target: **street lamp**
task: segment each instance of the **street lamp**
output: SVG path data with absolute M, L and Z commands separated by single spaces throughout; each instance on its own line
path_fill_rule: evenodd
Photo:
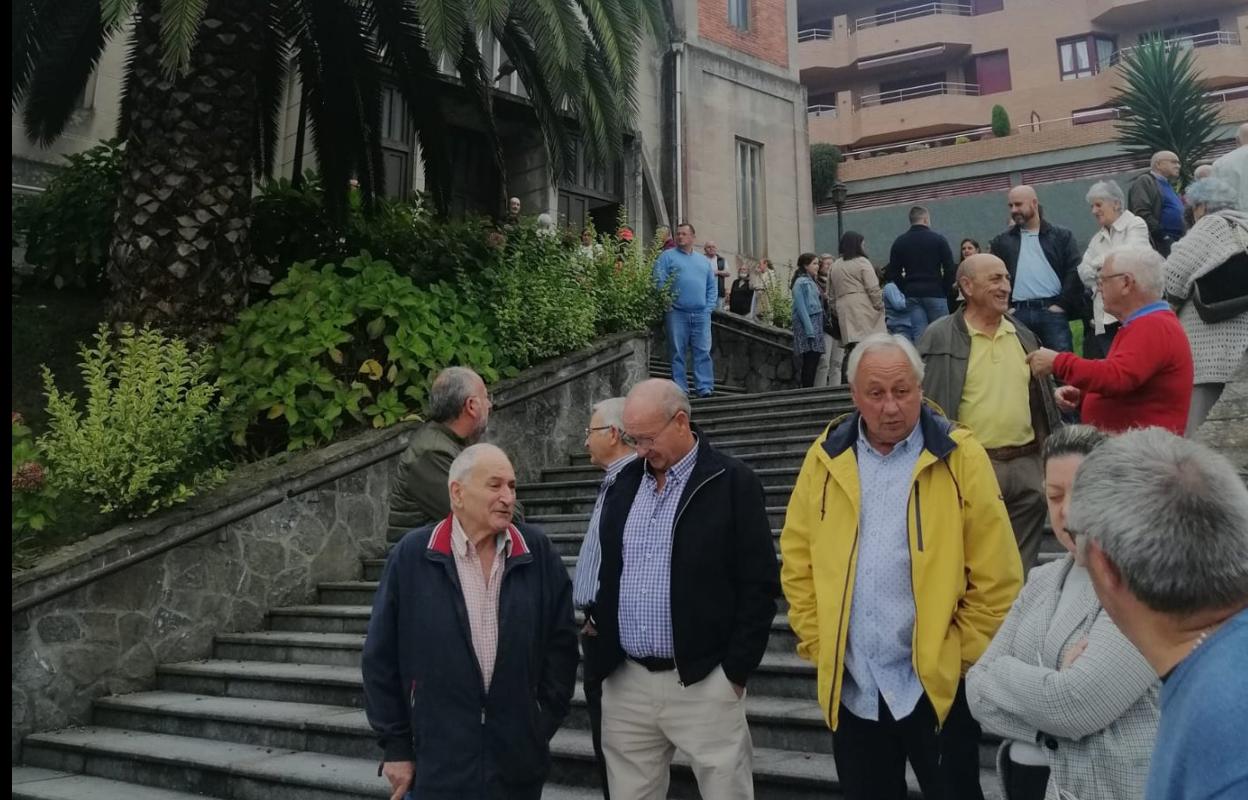
M 830 192 L 830 198 L 836 209 L 837 215 L 837 228 L 838 232 L 837 245 L 839 249 L 841 238 L 843 234 L 843 221 L 842 212 L 847 196 L 847 186 L 843 183 L 837 180 L 834 184 Z

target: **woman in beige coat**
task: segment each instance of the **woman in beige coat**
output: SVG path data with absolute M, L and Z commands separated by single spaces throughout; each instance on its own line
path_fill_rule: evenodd
M 847 231 L 842 235 L 839 246 L 839 258 L 833 262 L 829 275 L 829 291 L 835 300 L 844 349 L 842 365 L 842 382 L 846 383 L 845 368 L 854 345 L 871 334 L 886 332 L 883 298 L 876 271 L 866 256 L 864 237 L 857 232 Z

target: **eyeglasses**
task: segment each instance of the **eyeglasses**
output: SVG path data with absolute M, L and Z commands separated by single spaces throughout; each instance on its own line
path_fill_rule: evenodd
M 1132 275 L 1130 272 L 1121 272 L 1108 275 L 1097 275 L 1095 280 L 1096 286 L 1101 286 L 1105 282 L 1112 279 Z
M 653 436 L 639 437 L 635 436 L 623 431 L 621 438 L 629 446 L 640 449 L 648 449 L 652 448 L 657 440 L 667 428 L 680 412 L 678 411 L 670 417 L 667 420 L 659 430 Z
M 586 438 L 594 432 L 611 430 L 613 426 L 598 426 L 594 427 L 587 427 L 584 429 Z

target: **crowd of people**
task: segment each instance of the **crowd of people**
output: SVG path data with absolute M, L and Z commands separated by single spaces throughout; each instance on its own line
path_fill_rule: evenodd
M 1248 227 L 1237 185 L 1217 166 L 1185 192 L 1190 226 L 1159 182 L 1178 172 L 1177 161 L 1164 152 L 1127 193 L 1111 181 L 1095 183 L 1086 198 L 1100 230 L 1082 253 L 1068 230 L 1044 219 L 1034 190 L 1017 186 L 1007 197 L 1012 225 L 982 252 L 975 241 L 962 241 L 958 262 L 921 207 L 892 247 L 881 281 L 861 235 L 845 233 L 836 256 L 801 255 L 792 283 L 794 348 L 803 386 L 840 378 L 849 385 L 854 410 L 830 422 L 807 450 L 788 502 L 776 554 L 762 482 L 747 464 L 720 451 L 694 420 L 690 396 L 711 394 L 710 314 L 719 305 L 758 308 L 756 278 L 740 271 L 731 285 L 712 242 L 695 254 L 693 225 L 680 223 L 654 266 L 655 283 L 673 289 L 666 325 L 674 377 L 647 380 L 586 410 L 585 447 L 602 477 L 572 580 L 543 532 L 524 522 L 507 453 L 482 441 L 492 404 L 485 383 L 471 369 L 449 367 L 432 383 L 430 416 L 401 457 L 391 490 L 391 551 L 376 596 L 362 658 L 366 711 L 379 740 L 393 800 L 411 797 L 539 798 L 550 769 L 549 741 L 570 711 L 579 658 L 604 799 L 666 799 L 673 753 L 685 753 L 703 798 L 753 798 L 753 748 L 744 704 L 750 679 L 762 661 L 782 593 L 800 656 L 813 664 L 841 792 L 849 800 L 908 798 L 907 766 L 925 798 L 981 799 L 979 747 L 984 729 L 1002 739 L 995 777 L 1006 800 L 1223 799 L 1248 797 L 1248 764 L 1237 732 L 1248 711 L 1248 487 L 1225 458 L 1190 438 L 1248 348 L 1248 312 L 1241 280 L 1248 268 Z M 1071 320 L 1089 324 L 1083 357 L 1072 352 Z M 1040 563 L 1046 521 L 1064 554 Z M 685 379 L 685 347 L 693 352 L 694 386 Z M 1248 153 L 1248 125 L 1235 154 Z

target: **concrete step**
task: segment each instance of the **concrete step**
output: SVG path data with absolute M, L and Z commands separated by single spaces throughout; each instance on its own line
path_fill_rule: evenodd
M 591 509 L 577 513 L 562 514 L 558 513 L 550 514 L 545 513 L 526 515 L 526 520 L 539 528 L 550 537 L 563 533 L 583 534 L 589 522 Z M 787 496 L 782 504 L 768 505 L 767 510 L 769 520 L 774 529 L 783 527 L 787 501 Z
M 216 659 L 246 661 L 263 661 L 279 663 L 359 667 L 365 635 L 361 633 L 322 633 L 279 631 L 257 631 L 248 633 L 219 633 L 214 640 L 214 655 Z
M 764 420 L 779 411 L 802 412 L 830 420 L 852 409 L 852 404 L 847 391 L 822 395 L 810 395 L 803 398 L 796 398 L 780 402 L 766 399 L 754 399 L 758 395 L 747 395 L 733 402 L 698 408 L 693 411 L 693 419 L 699 426 L 728 417 L 750 414 Z
M 822 417 L 798 418 L 789 418 L 773 421 L 769 419 L 751 416 L 739 416 L 714 422 L 713 427 L 704 431 L 712 446 L 718 447 L 720 441 L 735 440 L 739 441 L 770 442 L 777 437 L 802 436 L 806 437 L 808 446 L 822 433 L 830 420 Z
M 12 772 L 12 788 L 11 795 L 14 800 L 101 800 L 203 800 L 203 795 L 145 786 L 89 775 L 31 767 L 13 767 Z
M 742 459 L 753 454 L 766 453 L 775 453 L 804 455 L 813 443 L 818 434 L 812 435 L 802 433 L 794 435 L 780 436 L 764 439 L 714 439 L 711 444 L 719 451 Z M 569 463 L 572 467 L 591 467 L 588 454 L 578 452 L 570 456 Z
M 329 605 L 373 605 L 373 596 L 377 587 L 377 581 L 344 581 L 322 583 L 318 585 L 318 602 Z
M 591 513 L 595 502 L 595 493 L 577 495 L 567 494 L 543 497 L 531 497 L 520 495 L 525 507 L 527 520 L 530 513 L 534 518 L 552 515 L 583 514 L 587 515 Z M 767 506 L 772 507 L 782 507 L 787 505 L 793 489 L 793 483 L 797 473 L 794 469 L 786 482 L 770 484 L 764 481 L 764 490 Z M 778 478 L 783 482 L 785 475 Z
M 789 451 L 762 449 L 756 446 L 764 443 L 755 443 L 755 451 L 736 456 L 751 468 L 757 470 L 788 468 L 795 470 L 800 468 L 810 443 L 808 439 L 802 438 L 802 448 Z M 583 462 L 571 466 L 543 469 L 541 483 L 573 481 L 590 481 L 596 490 L 604 474 L 602 469 L 589 463 L 587 459 Z
M 553 499 L 570 498 L 587 499 L 591 506 L 595 502 L 601 481 L 601 475 L 566 481 L 547 481 L 522 485 L 517 488 L 517 495 L 524 504 L 527 511 L 531 503 L 540 503 Z M 792 466 L 758 468 L 753 471 L 765 488 L 794 485 L 799 471 L 800 461 L 798 465 Z
M 776 405 L 769 411 L 744 411 L 721 415 L 704 421 L 695 415 L 694 420 L 708 435 L 717 436 L 719 431 L 746 423 L 776 425 L 781 423 L 798 421 L 823 427 L 840 414 L 834 411 L 815 410 L 800 408 L 791 410 L 786 405 Z
M 302 605 L 270 610 L 267 627 L 274 631 L 321 633 L 366 633 L 372 603 L 352 605 Z M 378 580 L 384 560 L 365 560 L 365 580 Z M 370 569 L 376 570 L 373 575 L 369 574 Z
M 700 410 L 744 402 L 752 402 L 766 401 L 774 407 L 804 400 L 814 397 L 848 397 L 848 388 L 843 386 L 834 387 L 781 388 L 763 392 L 750 393 L 744 397 L 727 397 L 691 398 L 695 421 Z
M 557 552 L 566 557 L 570 556 L 574 557 L 579 553 L 580 545 L 584 532 L 583 526 L 580 531 L 547 535 Z M 778 553 L 780 528 L 774 528 L 772 532 Z M 781 511 L 781 518 L 784 511 Z
M 280 663 L 261 661 L 205 660 L 164 665 L 157 667 L 156 688 L 165 691 L 255 700 L 302 703 L 358 708 L 363 706 L 361 671 L 358 666 L 335 666 Z

